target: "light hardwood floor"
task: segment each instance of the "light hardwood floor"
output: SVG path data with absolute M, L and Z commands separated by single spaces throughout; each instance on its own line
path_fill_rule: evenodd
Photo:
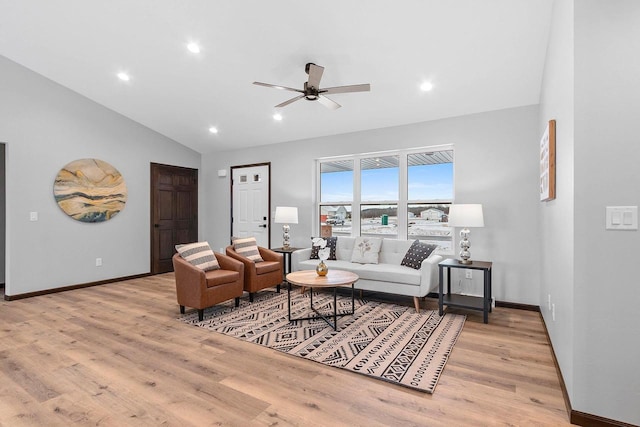
M 66 426 L 70 425 L 135 426 L 274 425 L 283 426 L 360 426 L 568 425 L 568 419 L 547 339 L 538 313 L 504 308 L 494 309 L 488 325 L 482 323 L 481 313 L 471 313 L 432 396 L 346 371 L 325 366 L 178 322 L 173 273 L 161 275 L 9 302 L 0 301 L 0 426 Z M 427 308 L 436 309 L 437 301 L 427 298 Z

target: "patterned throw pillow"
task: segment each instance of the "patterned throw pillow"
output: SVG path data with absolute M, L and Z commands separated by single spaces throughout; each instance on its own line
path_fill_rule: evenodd
M 416 269 L 420 269 L 422 261 L 430 256 L 430 255 L 438 246 L 436 245 L 423 243 L 418 240 L 415 240 L 410 247 L 402 260 L 401 265 Z
M 356 237 L 351 259 L 351 262 L 365 264 L 378 264 L 379 253 L 381 248 L 382 240 L 381 238 L 365 237 Z
M 254 237 L 249 237 L 245 238 L 233 238 L 233 244 L 235 252 L 257 263 L 264 261 L 259 252 L 256 240 Z
M 337 237 L 324 237 L 324 240 L 327 242 L 326 247 L 330 249 L 330 254 L 328 260 L 337 260 L 336 255 Z M 320 246 L 312 246 L 311 252 L 310 259 L 319 259 L 318 252 L 321 249 Z M 312 241 L 315 238 L 311 237 Z
M 183 244 L 176 245 L 175 247 L 180 256 L 188 262 L 198 268 L 204 271 L 216 270 L 220 268 L 217 258 L 207 242 L 195 242 L 197 243 Z

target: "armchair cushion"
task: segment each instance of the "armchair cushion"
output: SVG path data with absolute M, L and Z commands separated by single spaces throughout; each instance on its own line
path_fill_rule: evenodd
M 181 257 L 194 266 L 204 271 L 216 270 L 220 268 L 217 258 L 207 242 L 197 242 L 195 243 L 175 245 L 177 251 Z
M 246 258 L 256 263 L 262 262 L 264 261 L 258 249 L 257 243 L 255 237 L 249 237 L 245 238 L 233 238 L 233 246 L 234 250 L 237 254 Z
M 281 267 L 281 263 L 280 262 L 270 261 L 265 261 L 260 263 L 256 264 L 256 274 L 259 275 L 267 273 L 274 271 L 278 271 Z
M 205 273 L 206 280 L 206 284 L 207 288 L 209 288 L 222 285 L 222 284 L 235 282 L 240 279 L 241 275 L 239 271 L 225 270 L 219 269 L 217 270 L 209 271 Z

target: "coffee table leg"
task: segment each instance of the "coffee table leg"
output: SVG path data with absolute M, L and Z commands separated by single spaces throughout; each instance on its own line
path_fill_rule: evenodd
M 334 287 L 334 326 L 334 330 L 337 331 L 337 287 Z
M 288 292 L 287 290 L 288 298 L 288 319 L 290 323 L 291 321 L 291 283 L 287 281 L 288 285 Z

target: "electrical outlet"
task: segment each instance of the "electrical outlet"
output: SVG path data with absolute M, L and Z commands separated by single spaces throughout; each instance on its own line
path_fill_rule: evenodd
M 468 269 L 465 270 L 465 275 L 466 279 L 472 279 L 472 271 L 474 270 Z
M 101 267 L 102 265 L 102 258 L 96 258 L 96 267 Z
M 556 320 L 555 311 L 555 304 L 552 304 L 551 308 L 552 316 L 552 320 L 554 321 Z
M 551 296 L 552 295 L 548 294 L 548 310 L 551 310 Z

